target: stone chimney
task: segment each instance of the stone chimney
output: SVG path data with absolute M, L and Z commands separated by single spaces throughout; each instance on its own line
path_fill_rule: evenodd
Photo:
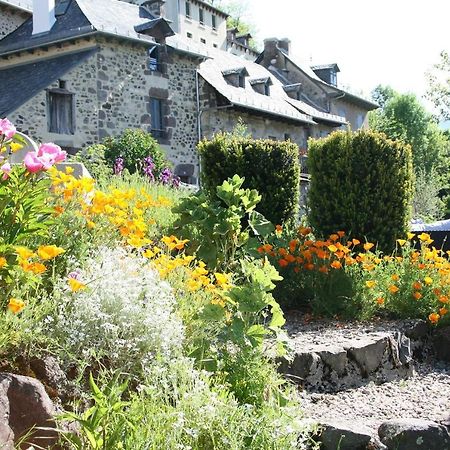
M 278 40 L 278 47 L 284 50 L 287 55 L 289 55 L 291 42 L 288 38 L 285 38 Z
M 33 0 L 33 35 L 50 31 L 56 20 L 55 15 L 55 0 Z
M 277 48 L 278 44 L 278 39 L 276 38 L 268 38 L 264 40 L 264 60 L 270 63 L 272 60 L 277 58 L 278 52 Z

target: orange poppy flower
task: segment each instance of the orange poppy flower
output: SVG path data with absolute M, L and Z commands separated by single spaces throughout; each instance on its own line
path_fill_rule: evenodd
M 364 250 L 369 251 L 374 247 L 374 244 L 369 242 L 368 242 L 363 245 Z
M 336 269 L 340 269 L 342 268 L 342 264 L 338 261 L 334 261 L 329 265 L 333 268 Z
M 416 300 L 420 300 L 422 298 L 422 294 L 420 292 L 416 291 L 412 294 L 413 296 Z
M 390 293 L 395 294 L 399 291 L 399 288 L 395 285 L 390 285 L 389 288 L 388 287 Z
M 429 315 L 428 318 L 431 323 L 435 324 L 439 321 L 440 317 L 440 315 L 436 313 L 433 313 Z

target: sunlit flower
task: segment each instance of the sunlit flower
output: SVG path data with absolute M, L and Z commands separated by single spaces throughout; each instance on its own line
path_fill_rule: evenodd
M 285 259 L 280 259 L 278 262 L 278 263 L 280 267 L 284 267 L 288 266 L 289 262 Z
M 425 277 L 424 279 L 424 283 L 427 285 L 431 285 L 433 283 L 433 279 L 430 277 Z
M 391 276 L 391 280 L 394 281 L 399 281 L 400 278 L 398 274 L 394 274 Z
M 388 287 L 390 293 L 395 294 L 399 291 L 399 288 L 395 285 L 390 285 L 389 288 Z
M 341 269 L 342 267 L 342 266 L 341 262 L 337 261 L 333 261 L 330 265 L 332 268 L 337 269 Z
M 72 292 L 77 292 L 81 290 L 86 288 L 86 285 L 77 279 L 72 277 L 69 277 L 68 279 L 68 283 L 69 287 Z
M 49 245 L 45 246 L 41 246 L 39 247 L 37 252 L 39 256 L 42 260 L 50 260 L 55 258 L 59 255 L 65 252 L 65 250 L 55 245 Z
M 24 309 L 25 305 L 25 304 L 22 300 L 14 298 L 10 298 L 8 305 L 8 310 L 12 312 L 14 314 L 16 314 L 20 312 Z
M 18 256 L 23 259 L 28 259 L 35 255 L 32 251 L 25 247 L 19 246 L 15 247 L 15 249 Z
M 369 251 L 374 247 L 374 244 L 369 242 L 368 242 L 363 245 L 364 250 Z
M 448 313 L 448 309 L 444 307 L 443 307 L 439 309 L 439 314 L 442 316 L 446 315 Z
M 428 318 L 431 323 L 435 324 L 439 321 L 440 317 L 440 315 L 436 313 L 433 313 L 429 315 Z
M 414 238 L 415 236 L 415 234 L 413 233 L 408 232 L 407 235 L 408 240 L 410 240 Z
M 355 246 L 360 244 L 360 241 L 357 239 L 352 239 L 352 244 Z
M 367 288 L 371 289 L 372 288 L 376 285 L 376 281 L 370 280 L 369 281 L 365 281 L 367 282 L 365 283 Z
M 422 289 L 422 284 L 419 282 L 417 281 L 412 284 L 413 289 L 418 290 Z
M 328 250 L 333 253 L 337 251 L 338 250 L 336 246 L 333 244 L 332 244 L 328 246 Z
M 0 269 L 4 267 L 7 263 L 7 262 L 6 258 L 2 257 L 0 257 Z
M 405 245 L 407 241 L 403 239 L 398 239 L 396 240 L 397 242 L 400 246 L 404 246 Z
M 418 300 L 422 298 L 422 294 L 420 292 L 416 291 L 412 294 L 415 299 Z
M 378 297 L 376 300 L 377 304 L 379 305 L 383 305 L 385 301 L 383 297 Z

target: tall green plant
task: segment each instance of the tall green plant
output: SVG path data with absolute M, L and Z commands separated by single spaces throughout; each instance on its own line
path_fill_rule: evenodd
M 345 230 L 354 237 L 364 241 L 364 237 L 372 242 L 377 242 L 380 248 L 389 253 L 395 248 L 395 239 L 406 235 L 409 226 L 410 208 L 413 189 L 413 183 L 411 147 L 400 142 L 387 139 L 385 135 L 370 131 L 361 131 L 354 133 L 340 130 L 323 139 L 310 141 L 309 156 L 309 168 L 311 175 L 311 182 L 309 192 L 309 204 L 310 208 L 309 219 L 318 235 L 327 236 L 338 230 Z

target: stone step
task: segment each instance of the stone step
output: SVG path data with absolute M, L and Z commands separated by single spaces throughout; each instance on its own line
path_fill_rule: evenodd
M 292 380 L 310 391 L 325 392 L 335 392 L 347 389 L 359 387 L 372 381 L 378 384 L 400 379 L 406 379 L 414 374 L 414 353 L 418 353 L 427 332 L 426 326 L 421 330 L 416 322 L 413 326 L 400 328 L 397 324 L 392 324 L 380 326 L 371 325 L 367 327 L 359 325 L 349 325 L 345 328 L 333 327 L 329 324 L 304 327 L 288 326 L 291 350 L 287 356 L 279 360 L 279 370 Z

